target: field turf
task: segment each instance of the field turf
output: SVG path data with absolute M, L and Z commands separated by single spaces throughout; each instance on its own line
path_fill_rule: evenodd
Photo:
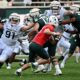
M 55 76 L 53 75 L 55 71 L 54 66 L 53 69 L 51 72 L 45 73 L 39 72 L 41 73 L 33 73 L 31 70 L 31 69 L 26 70 L 23 72 L 21 77 L 19 77 L 15 75 L 14 74 L 15 70 L 19 67 L 19 63 L 17 61 L 15 64 L 15 61 L 12 65 L 12 69 L 11 70 L 7 70 L 5 64 L 4 65 L 2 68 L 1 70 L 0 68 L 0 80 L 80 80 L 80 63 L 76 63 L 75 60 L 75 58 L 73 57 L 68 60 L 64 69 L 62 69 L 63 75 L 59 76 Z

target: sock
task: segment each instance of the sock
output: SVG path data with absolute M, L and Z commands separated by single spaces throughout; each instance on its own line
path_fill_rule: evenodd
M 67 48 L 63 54 L 64 57 L 69 51 L 69 48 L 68 50 Z
M 32 63 L 36 66 L 38 66 L 38 62 L 36 62 Z
M 55 67 L 56 70 L 59 70 L 60 69 L 58 64 L 56 64 Z
M 49 66 L 49 64 L 45 64 L 44 66 L 46 71 L 47 70 Z
M 11 63 L 8 63 L 8 66 L 11 66 Z
M 80 53 L 76 53 L 76 60 L 77 64 L 79 62 L 78 58 L 79 60 Z
M 22 68 L 20 68 L 16 71 L 21 72 L 22 72 Z
M 70 55 L 66 54 L 62 62 L 64 65 L 65 63 L 69 56 Z
M 48 66 L 48 71 L 51 71 L 52 69 L 52 64 L 51 62 Z

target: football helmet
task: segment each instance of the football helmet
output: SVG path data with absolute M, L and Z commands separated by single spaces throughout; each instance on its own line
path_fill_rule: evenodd
M 32 9 L 31 9 L 29 13 L 30 13 L 31 16 L 36 17 L 34 16 L 39 16 L 40 14 L 40 9 L 38 8 L 34 8 Z
M 18 13 L 11 13 L 9 17 L 10 22 L 12 20 L 17 22 L 18 24 L 20 21 L 20 17 Z
M 80 6 L 76 4 L 72 4 L 74 5 L 70 6 L 70 10 L 74 11 L 75 12 L 79 11 L 79 8 Z
M 61 5 L 59 1 L 52 1 L 50 5 L 51 8 L 54 9 L 59 9 L 60 6 L 61 8 Z
M 59 13 L 59 12 L 61 5 L 59 1 L 53 1 L 50 3 L 50 7 L 53 12 L 54 15 Z
M 33 18 L 29 15 L 31 14 L 25 14 L 24 19 L 24 24 L 27 25 L 29 23 L 27 22 L 33 23 Z
M 50 16 L 49 19 L 49 23 L 55 26 L 56 27 L 58 27 L 59 23 L 58 18 L 55 16 Z

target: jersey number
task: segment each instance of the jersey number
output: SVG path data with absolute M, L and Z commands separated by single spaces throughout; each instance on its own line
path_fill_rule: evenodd
M 10 38 L 14 39 L 15 33 L 14 32 L 6 31 L 6 35 L 4 35 L 8 38 L 12 37 Z

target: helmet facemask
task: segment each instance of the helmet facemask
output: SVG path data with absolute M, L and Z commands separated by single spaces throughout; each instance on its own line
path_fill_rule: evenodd
M 12 13 L 9 17 L 9 22 L 10 20 L 11 24 L 15 25 L 19 24 L 20 20 L 20 16 L 16 13 Z
M 39 17 L 41 12 L 40 13 L 40 9 L 36 8 L 34 8 L 30 10 L 30 16 L 34 19 L 32 20 L 36 19 L 36 22 Z
M 60 2 L 56 1 L 52 1 L 54 2 L 51 2 L 50 7 L 53 12 L 53 15 L 58 15 L 59 13 L 60 8 L 61 6 Z
M 24 17 L 24 24 L 27 25 L 29 23 L 33 23 L 33 20 L 31 16 L 29 15 L 31 14 L 26 14 Z

